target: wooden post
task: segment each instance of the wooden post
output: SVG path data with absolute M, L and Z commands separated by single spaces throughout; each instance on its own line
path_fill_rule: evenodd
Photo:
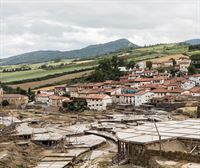
M 153 122 L 155 126 L 156 130 L 158 134 L 159 140 L 159 144 L 160 156 L 161 156 L 162 145 L 161 142 L 161 136 L 158 129 L 156 124 L 154 120 L 154 119 L 153 117 Z

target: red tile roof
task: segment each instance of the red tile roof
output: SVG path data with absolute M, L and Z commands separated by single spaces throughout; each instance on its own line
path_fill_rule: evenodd
M 88 95 L 84 98 L 89 99 L 104 99 L 106 97 L 111 97 L 105 94 L 90 94 Z
M 152 90 L 153 93 L 167 93 L 168 91 L 168 90 L 163 88 L 159 88 L 159 89 Z
M 69 100 L 69 98 L 61 96 L 51 95 L 53 96 L 49 96 L 49 99 L 56 100 L 65 100 L 63 99 Z
M 27 96 L 19 94 L 4 94 L 3 97 L 6 98 L 29 98 Z
M 195 75 L 190 75 L 193 77 L 200 77 L 200 74 L 193 74 Z
M 200 93 L 200 87 L 192 87 L 194 88 L 190 89 L 190 92 L 195 93 Z
M 137 78 L 133 80 L 136 82 L 149 82 L 153 79 L 151 78 Z
M 35 96 L 40 97 L 49 97 L 51 95 L 45 94 L 38 94 Z

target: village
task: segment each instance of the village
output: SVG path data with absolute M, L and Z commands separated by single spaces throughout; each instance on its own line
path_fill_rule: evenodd
M 117 81 L 113 80 L 109 80 L 102 82 L 78 83 L 70 85 L 63 85 L 41 88 L 33 90 L 35 94 L 35 100 L 31 102 L 27 96 L 18 94 L 8 94 L 0 87 L 0 101 L 2 105 L 0 112 L 0 167 L 6 165 L 10 167 L 17 165 L 24 167 L 47 168 L 60 168 L 73 167 L 77 168 L 92 167 L 109 167 L 132 166 L 156 168 L 167 167 L 195 168 L 200 166 L 200 119 L 200 77 L 200 73 L 190 75 L 187 70 L 191 63 L 190 56 L 183 55 L 177 59 L 175 65 L 173 58 L 163 62 L 153 61 L 150 68 L 143 64 L 138 65 L 132 68 L 118 67 L 125 74 Z M 167 68 L 174 67 L 176 73 L 172 74 Z

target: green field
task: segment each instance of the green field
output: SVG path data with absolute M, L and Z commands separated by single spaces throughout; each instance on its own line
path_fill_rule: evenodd
M 148 47 L 136 49 L 132 52 L 131 51 L 130 55 L 126 56 L 126 59 L 130 61 L 131 60 L 137 61 L 141 61 L 150 59 L 162 57 L 164 56 L 177 54 L 184 53 L 188 51 L 188 47 L 184 45 L 170 44 L 168 45 L 160 45 Z
M 0 72 L 0 78 L 1 82 L 10 82 L 23 80 L 28 79 L 32 79 L 42 77 L 49 75 L 58 74 L 65 72 L 69 72 L 71 71 L 85 69 L 93 67 L 96 64 L 92 63 L 81 63 L 79 64 L 71 65 L 61 68 L 50 70 L 39 69 L 35 69 L 27 71 L 8 72 Z
M 129 55 L 121 56 L 127 61 L 133 60 L 137 62 L 146 60 L 151 59 L 162 57 L 164 56 L 177 54 L 186 53 L 188 52 L 188 46 L 180 44 L 158 44 L 160 45 L 156 45 L 144 47 L 133 49 L 123 49 L 117 52 L 114 52 L 110 54 L 105 55 L 106 57 L 110 57 L 116 55 L 120 55 L 126 53 Z M 100 59 L 102 58 L 98 58 L 96 59 Z

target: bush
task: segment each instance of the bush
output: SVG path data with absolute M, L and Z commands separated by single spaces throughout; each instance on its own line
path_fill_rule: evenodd
M 87 106 L 87 102 L 85 101 L 74 101 L 72 102 L 63 102 L 63 108 L 68 111 L 81 111 L 85 110 Z
M 9 105 L 9 102 L 7 100 L 3 100 L 1 104 L 2 104 L 3 107 L 5 107 Z

